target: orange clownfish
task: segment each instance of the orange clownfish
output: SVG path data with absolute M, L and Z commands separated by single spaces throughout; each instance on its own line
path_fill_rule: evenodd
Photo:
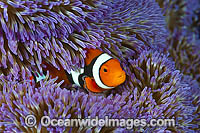
M 87 49 L 87 51 L 85 61 L 85 67 L 80 69 L 79 71 L 75 71 L 71 70 L 71 72 L 67 73 L 61 66 L 59 71 L 58 69 L 47 63 L 44 63 L 47 67 L 42 69 L 45 71 L 49 70 L 49 76 L 50 74 L 52 78 L 54 78 L 58 76 L 58 81 L 60 81 L 64 80 L 65 85 L 66 84 L 75 84 L 95 93 L 99 93 L 109 89 L 115 88 L 117 86 L 121 84 L 125 81 L 126 77 L 125 71 L 121 68 L 120 63 L 117 59 L 112 58 L 111 56 L 97 49 Z M 43 78 L 39 78 L 41 79 L 37 79 L 38 81 Z

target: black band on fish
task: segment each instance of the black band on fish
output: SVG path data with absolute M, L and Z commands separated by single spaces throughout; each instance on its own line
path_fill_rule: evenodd
M 86 75 L 82 73 L 82 74 L 79 75 L 78 80 L 81 87 L 84 87 L 84 81 L 83 77 Z
M 72 78 L 72 74 L 69 74 L 66 70 L 65 72 L 67 77 L 70 82 L 70 83 L 74 84 L 74 82 Z
M 90 63 L 90 64 L 84 67 L 84 72 L 86 75 L 90 77 L 94 77 L 94 76 L 92 72 L 93 67 L 98 57 L 102 55 L 104 53 L 99 54 L 101 55 L 95 57 Z

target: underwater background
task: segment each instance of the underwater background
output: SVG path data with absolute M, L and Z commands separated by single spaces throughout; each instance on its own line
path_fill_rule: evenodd
M 1 0 L 0 3 L 0 131 L 13 132 L 97 132 L 105 133 L 110 132 L 168 132 L 186 132 L 190 133 L 195 132 L 200 132 L 200 0 L 85 0 Z M 94 95 L 86 92 L 81 88 L 74 86 L 69 86 L 61 87 L 62 82 L 58 82 L 54 79 L 47 76 L 45 80 L 39 82 L 39 86 L 31 85 L 29 79 L 32 70 L 42 73 L 42 61 L 48 61 L 55 67 L 59 69 L 59 63 L 69 73 L 71 69 L 75 70 L 84 66 L 84 59 L 86 55 L 84 48 L 97 48 L 120 60 L 124 70 L 126 71 L 127 77 L 125 83 L 110 91 L 105 95 Z M 147 119 L 147 121 L 153 118 L 172 118 L 176 120 L 176 127 L 135 127 L 130 130 L 120 127 L 43 127 L 39 121 L 43 115 L 48 115 L 52 118 L 74 118 L 101 117 L 108 116 L 111 118 L 120 118 Z M 34 127 L 30 128 L 25 125 L 24 119 L 29 114 L 35 115 L 38 121 Z

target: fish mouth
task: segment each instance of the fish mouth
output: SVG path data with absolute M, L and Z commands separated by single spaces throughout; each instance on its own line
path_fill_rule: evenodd
M 120 75 L 117 77 L 120 79 L 122 79 L 126 77 L 126 75 L 124 71 L 122 71 Z
M 123 78 L 124 77 L 124 73 L 122 73 L 122 74 L 117 77 L 119 78 Z
M 116 87 L 125 82 L 126 78 L 126 75 L 124 71 L 118 76 L 117 75 L 115 82 L 117 83 L 113 86 Z
M 126 77 L 126 75 L 127 74 L 123 73 L 119 76 L 118 75 L 119 84 L 121 84 L 125 81 Z M 121 82 L 120 83 L 120 81 L 121 81 Z
M 106 90 L 112 89 L 118 86 L 125 82 L 126 78 L 126 75 L 124 71 L 122 71 L 115 76 L 111 78 L 110 83 L 108 86 L 110 87 L 114 87 L 112 88 L 108 88 L 110 89 L 106 88 Z

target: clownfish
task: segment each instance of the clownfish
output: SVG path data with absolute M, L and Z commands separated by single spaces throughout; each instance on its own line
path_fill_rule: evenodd
M 124 70 L 122 68 L 119 61 L 115 59 L 108 54 L 101 51 L 97 49 L 87 49 L 87 51 L 85 61 L 85 66 L 79 70 L 75 71 L 71 70 L 70 74 L 68 72 L 63 69 L 65 68 L 60 67 L 60 70 L 45 62 L 42 63 L 46 66 L 43 70 L 46 71 L 48 70 L 51 77 L 54 78 L 58 77 L 57 81 L 62 81 L 63 79 L 65 84 L 75 84 L 86 89 L 87 90 L 91 92 L 98 93 L 102 92 L 109 89 L 112 89 L 118 86 L 124 82 L 126 78 L 126 74 Z M 36 82 L 45 78 L 44 76 L 40 76 L 35 78 Z

